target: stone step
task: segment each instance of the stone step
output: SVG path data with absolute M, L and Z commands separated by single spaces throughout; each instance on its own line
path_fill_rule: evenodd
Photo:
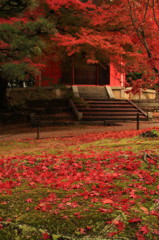
M 137 109 L 132 106 L 118 107 L 119 108 L 111 106 L 110 108 L 110 106 L 106 107 L 108 106 L 104 107 L 106 106 L 101 107 L 95 106 L 95 107 L 93 106 L 91 107 L 78 107 L 78 111 L 83 112 L 97 111 L 96 112 L 100 111 L 98 112 L 102 111 L 109 112 L 107 111 L 116 112 L 124 111 L 126 112 L 131 110 L 132 111 L 138 111 Z
M 119 111 L 121 112 L 107 112 L 102 111 L 98 112 L 85 112 L 83 113 L 83 117 L 88 116 L 96 116 L 97 118 L 101 116 L 108 116 L 106 117 L 113 116 L 120 116 L 118 117 L 125 116 L 137 116 L 138 111 L 134 112 L 131 111 L 127 112 L 123 111 L 125 112 Z M 140 113 L 138 114 L 142 116 L 142 114 Z
M 77 108 L 83 107 L 85 108 L 89 107 L 87 108 L 119 108 L 121 107 L 126 108 L 130 108 L 134 106 L 126 103 L 125 105 L 125 103 L 123 104 L 112 104 L 114 103 L 108 104 L 103 104 L 105 103 L 101 104 L 91 104 L 87 103 L 85 104 L 75 104 Z
M 132 116 L 134 115 L 125 115 L 121 116 L 120 114 L 120 116 L 118 115 L 110 116 L 112 115 L 102 116 L 93 116 L 87 115 L 89 116 L 84 116 L 83 119 L 85 121 L 92 121 L 107 120 L 124 121 L 122 120 L 127 121 L 136 121 L 137 119 L 136 115 Z M 140 120 L 145 121 L 143 120 L 148 120 L 144 117 L 140 116 Z
M 101 86 L 78 86 L 78 92 L 80 96 L 81 97 L 91 99 L 105 99 L 109 98 L 108 94 L 105 87 Z
M 107 112 L 105 113 L 112 112 L 138 112 L 138 109 L 134 108 L 135 107 L 131 107 L 123 108 L 124 107 L 116 108 L 112 108 L 114 107 L 109 108 L 107 107 L 99 108 L 93 107 L 95 108 L 91 107 L 93 108 L 89 108 L 85 107 L 87 108 L 78 108 L 78 111 L 85 113 L 86 112 L 92 113 L 90 112 L 96 112 L 96 115 L 99 111 L 99 113 L 102 112 Z
M 115 104 L 121 104 L 125 103 L 126 104 L 130 104 L 128 101 L 124 100 L 118 100 L 108 99 L 110 100 L 106 99 L 105 100 L 101 99 L 90 99 L 92 100 L 88 99 L 85 99 L 86 102 L 92 104 L 90 103 L 95 104 L 102 104 L 100 103 L 108 104 L 112 104 L 110 103 Z

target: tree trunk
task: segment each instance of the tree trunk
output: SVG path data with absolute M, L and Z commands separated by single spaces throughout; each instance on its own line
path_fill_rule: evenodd
M 6 107 L 7 105 L 7 100 L 6 95 L 7 91 L 8 81 L 2 74 L 0 77 L 0 109 L 2 109 Z

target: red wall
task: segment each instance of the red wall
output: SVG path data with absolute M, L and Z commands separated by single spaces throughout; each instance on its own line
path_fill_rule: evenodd
M 125 82 L 126 78 L 125 80 L 125 75 L 124 73 L 120 73 L 111 62 L 110 65 L 110 86 L 124 86 Z
M 36 79 L 36 81 L 35 85 L 40 87 L 43 86 L 41 87 L 48 86 L 53 86 L 54 84 L 58 84 L 58 82 L 61 77 L 61 72 L 60 63 L 50 62 L 48 62 L 44 70 L 42 71 L 40 76 Z

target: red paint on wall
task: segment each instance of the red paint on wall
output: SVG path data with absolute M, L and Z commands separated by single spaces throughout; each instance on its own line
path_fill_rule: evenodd
M 59 83 L 59 81 L 61 77 L 61 70 L 60 63 L 58 62 L 49 62 L 48 64 L 47 62 L 45 69 L 41 72 L 41 76 L 39 76 L 39 80 L 36 82 L 39 82 L 35 85 L 39 84 L 37 85 L 41 87 L 48 86 L 52 86 Z
M 110 63 L 110 86 L 124 86 L 125 82 L 125 74 L 118 71 L 112 63 Z

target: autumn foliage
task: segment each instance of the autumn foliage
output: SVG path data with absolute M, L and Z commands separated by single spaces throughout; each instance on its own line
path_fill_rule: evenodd
M 58 1 L 54 0 L 19 1 L 13 6 L 11 2 L 3 0 L 0 6 L 0 11 L 2 15 L 0 22 L 1 27 L 8 26 L 8 33 L 12 30 L 12 35 L 8 38 L 3 30 L 0 42 L 0 47 L 2 51 L 2 56 L 3 62 L 18 63 L 23 63 L 35 66 L 41 66 L 39 60 L 50 53 L 52 58 L 57 53 L 61 58 L 65 55 L 71 56 L 85 53 L 85 61 L 88 63 L 98 63 L 103 66 L 111 60 L 115 64 L 119 71 L 124 71 L 127 73 L 140 73 L 140 78 L 133 83 L 133 77 L 131 83 L 136 90 L 142 87 L 152 87 L 158 83 L 158 67 L 159 69 L 158 45 L 157 41 L 158 37 L 159 21 L 158 22 L 159 10 L 158 1 L 150 0 L 137 1 L 131 0 L 111 1 L 99 0 L 101 1 L 62 0 Z M 17 32 L 13 29 L 13 25 L 23 33 L 23 37 L 27 33 L 28 39 L 21 39 L 20 32 L 16 36 Z M 17 43 L 13 44 L 12 36 L 22 42 L 21 49 L 17 48 Z M 50 27 L 54 25 L 57 30 L 52 32 Z M 35 37 L 36 43 L 28 40 L 31 40 L 30 36 Z M 35 55 L 41 55 L 43 57 L 35 60 Z M 126 62 L 122 69 L 120 63 L 122 61 Z M 18 54 L 22 52 L 26 53 L 22 56 Z M 33 28 L 28 24 L 32 22 Z M 46 46 L 40 44 L 44 41 Z M 25 51 L 30 49 L 32 51 Z M 25 47 L 27 44 L 28 48 Z
M 60 1 L 48 0 L 47 2 L 49 6 L 54 12 L 55 20 L 58 31 L 56 36 L 51 39 L 57 42 L 58 46 L 63 47 L 67 51 L 69 56 L 83 52 L 87 55 L 85 60 L 89 63 L 93 63 L 97 62 L 101 64 L 109 62 L 109 58 L 115 64 L 119 71 L 124 71 L 127 73 L 140 73 L 140 79 L 134 82 L 132 77 L 131 83 L 137 91 L 141 87 L 152 87 L 158 83 L 158 59 L 158 44 L 157 42 L 159 30 L 159 8 L 158 1 L 151 0 L 137 1 L 132 0 L 112 1 L 72 1 Z M 125 62 L 124 69 L 122 69 L 120 64 L 121 60 Z

